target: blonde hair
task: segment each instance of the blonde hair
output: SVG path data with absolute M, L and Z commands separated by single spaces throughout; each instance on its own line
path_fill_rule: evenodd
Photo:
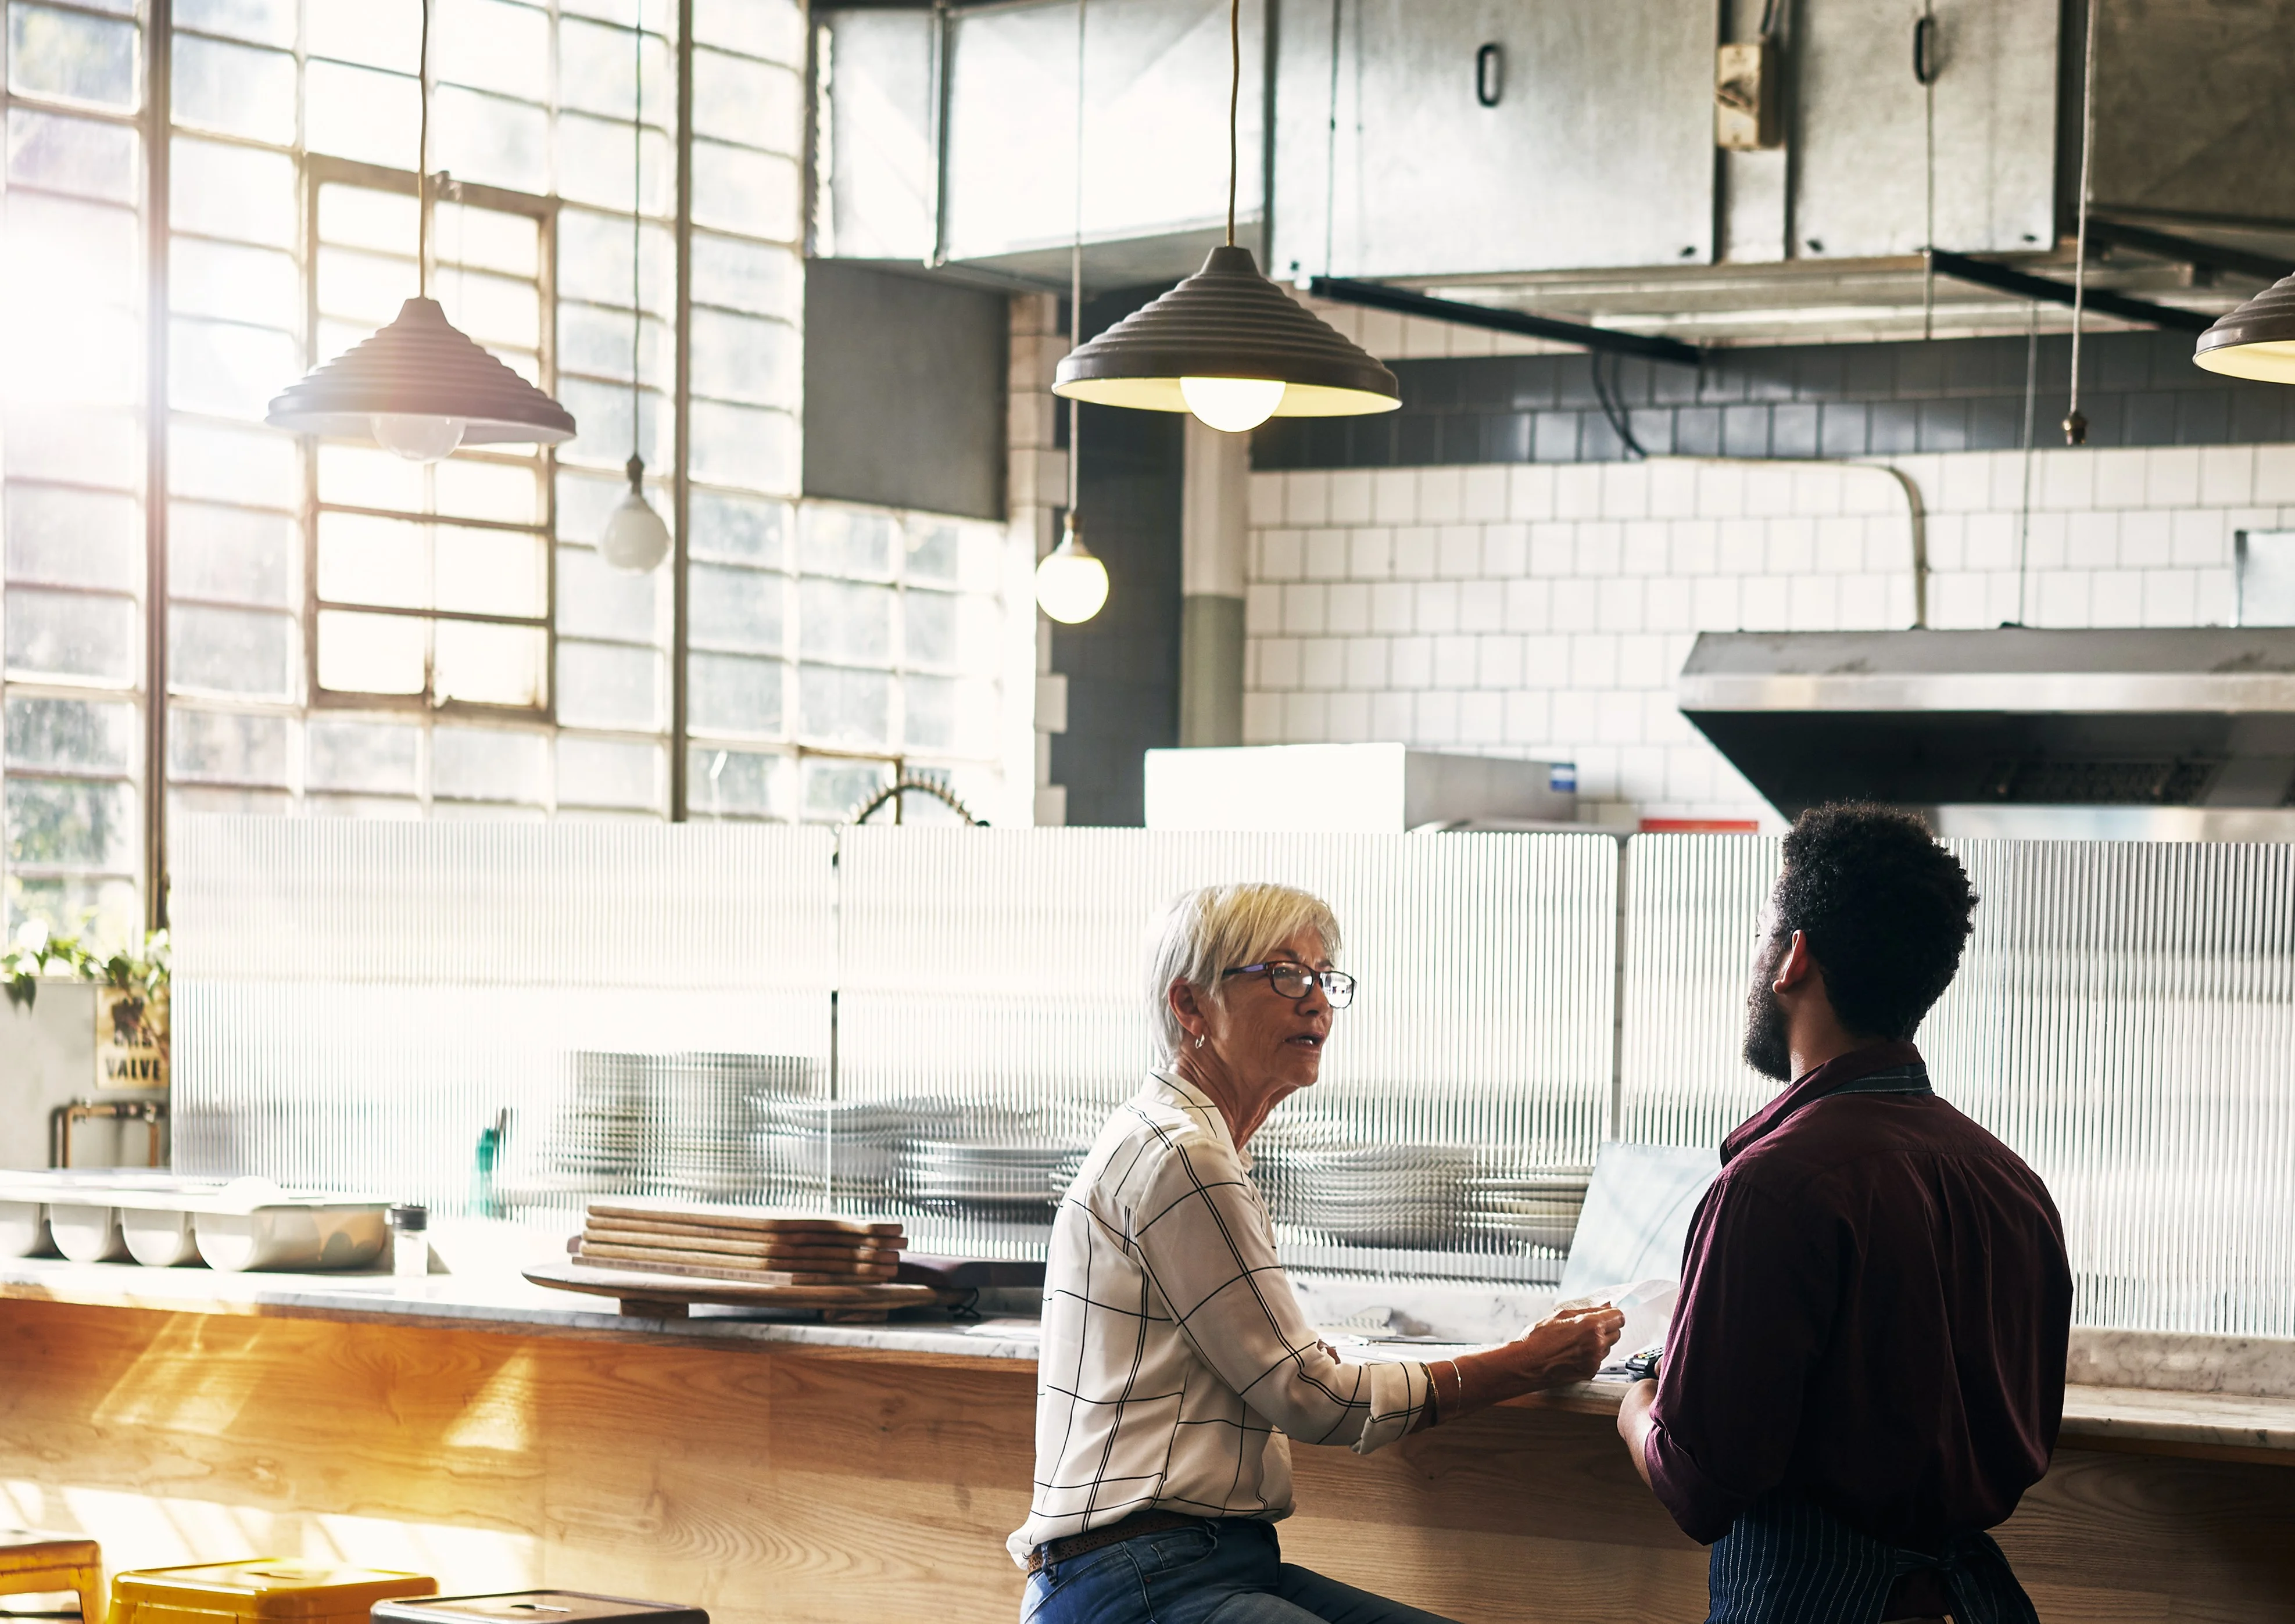
M 1268 952 L 1304 928 L 1315 930 L 1327 955 L 1335 959 L 1341 950 L 1340 928 L 1329 905 L 1308 892 L 1278 884 L 1257 882 L 1210 885 L 1183 894 L 1172 904 L 1157 931 L 1150 959 L 1148 992 L 1151 1008 L 1151 1024 L 1166 1065 L 1177 1055 L 1186 1035 L 1170 1002 L 1169 990 L 1174 982 L 1186 981 L 1201 999 L 1221 1001 L 1223 972 L 1262 960 Z

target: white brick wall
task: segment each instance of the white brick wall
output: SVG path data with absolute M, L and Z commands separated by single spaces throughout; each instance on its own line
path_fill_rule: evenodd
M 1845 463 L 1731 462 L 1666 458 L 1643 462 L 1254 474 L 1244 733 L 1251 743 L 1378 739 L 1576 761 L 1586 817 L 1776 818 L 1764 801 L 1676 712 L 1672 684 L 1698 631 L 1901 628 L 1914 620 L 1909 519 L 1902 488 L 1883 467 Z M 1918 486 L 1927 515 L 1929 624 L 1938 627 L 2223 624 L 2232 614 L 2232 535 L 2242 528 L 2295 528 L 2295 445 L 2129 450 L 2044 450 L 2030 458 L 2030 503 L 2020 616 L 2018 555 L 2029 469 L 2021 452 L 1906 456 L 1889 462 Z

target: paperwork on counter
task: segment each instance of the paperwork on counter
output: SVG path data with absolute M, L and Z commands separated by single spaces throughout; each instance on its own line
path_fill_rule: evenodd
M 1558 1290 L 1564 1301 L 1615 1288 L 1607 1283 L 1679 1279 L 1688 1228 L 1699 1201 L 1719 1171 L 1719 1155 L 1711 1149 L 1611 1142 L 1601 1145 Z

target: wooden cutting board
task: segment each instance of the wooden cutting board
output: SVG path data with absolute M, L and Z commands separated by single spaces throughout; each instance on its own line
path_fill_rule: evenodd
M 878 1275 L 858 1276 L 847 1273 L 755 1269 L 714 1262 L 691 1262 L 601 1253 L 587 1247 L 572 1261 L 597 1268 L 705 1279 L 731 1279 L 773 1285 L 868 1285 L 892 1281 L 895 1271 L 889 1267 Z
M 899 1220 L 849 1219 L 789 1210 L 739 1206 L 699 1206 L 633 1198 L 618 1198 L 608 1201 L 592 1201 L 587 1211 L 592 1218 L 675 1222 L 746 1232 L 820 1232 L 839 1236 L 899 1236 L 904 1228 Z
M 638 1270 L 600 1269 L 571 1262 L 565 1265 L 538 1265 L 524 1269 L 524 1278 L 544 1287 L 617 1299 L 622 1314 L 657 1319 L 684 1318 L 693 1303 L 817 1310 L 831 1323 L 879 1322 L 894 1310 L 962 1302 L 971 1293 L 904 1283 L 858 1284 L 830 1285 L 778 1285 L 738 1279 L 671 1277 Z
M 746 1276 L 759 1273 L 792 1276 L 785 1284 L 832 1284 L 846 1281 L 891 1280 L 895 1275 L 898 1263 L 846 1264 L 790 1264 L 663 1248 L 637 1248 L 595 1243 L 585 1236 L 580 1249 L 580 1257 L 602 1259 L 609 1268 L 640 1264 L 674 1266 L 706 1273 Z
M 642 1249 L 664 1248 L 724 1255 L 731 1258 L 816 1261 L 862 1264 L 897 1262 L 901 1252 L 897 1246 L 854 1245 L 848 1239 L 806 1232 L 785 1236 L 759 1234 L 682 1232 L 664 1227 L 632 1228 L 601 1220 L 591 1221 L 584 1229 L 584 1241 Z

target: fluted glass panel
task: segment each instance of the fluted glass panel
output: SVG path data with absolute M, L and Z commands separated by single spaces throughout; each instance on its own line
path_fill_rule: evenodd
M 834 959 L 833 836 L 828 830 L 731 825 L 430 823 L 191 818 L 174 831 L 176 1156 L 185 1171 L 264 1174 L 292 1185 L 363 1189 L 456 1212 L 575 1211 L 587 1194 L 623 1191 L 754 1200 L 772 1194 L 755 1133 L 776 1103 L 827 1089 Z
M 2082 1324 L 2246 1334 L 2295 1335 L 2295 846 L 2203 844 L 1953 841 L 1981 900 L 1960 974 L 1917 1034 L 1939 1091 L 2021 1153 L 2046 1179 L 2065 1220 Z M 1712 1144 L 1776 1090 L 1743 1065 L 1737 1051 L 1760 908 L 1779 865 L 1778 842 L 1736 836 L 1642 836 L 1629 843 L 1623 952 L 1620 1137 L 1665 1143 Z
M 1299 885 L 1331 902 L 1345 939 L 1340 963 L 1361 981 L 1353 1007 L 1339 1014 L 1318 1086 L 1281 1106 L 1252 1146 L 1287 1260 L 1329 1268 L 1524 1280 L 1554 1279 L 1609 1105 L 1617 843 L 1601 835 L 1266 836 L 1107 830 L 936 830 L 865 827 L 844 831 L 840 853 L 843 965 L 839 1003 L 837 1133 L 831 1148 L 842 1201 L 902 1211 L 917 1247 L 1021 1256 L 1041 1252 L 1050 1204 L 1113 1106 L 1137 1088 L 1152 1059 L 1146 971 L 1149 934 L 1176 895 L 1197 885 L 1248 877 Z

